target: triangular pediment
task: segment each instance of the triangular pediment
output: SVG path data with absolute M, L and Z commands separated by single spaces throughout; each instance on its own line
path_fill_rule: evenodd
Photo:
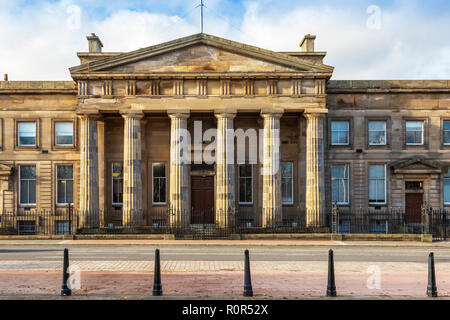
M 405 171 L 409 170 L 414 171 L 442 171 L 442 164 L 436 161 L 433 161 L 425 158 L 419 157 L 411 157 L 413 158 L 404 159 L 392 162 L 390 166 L 395 172 L 400 170 Z
M 121 54 L 71 68 L 72 75 L 79 73 L 116 73 L 139 74 L 166 73 L 212 73 L 253 72 L 274 73 L 283 72 L 330 73 L 334 70 L 331 66 L 311 64 L 286 54 L 271 51 L 220 38 L 204 34 L 198 34 L 127 53 Z

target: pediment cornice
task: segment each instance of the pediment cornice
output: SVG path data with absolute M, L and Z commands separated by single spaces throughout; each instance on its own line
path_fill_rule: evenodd
M 314 74 L 319 73 L 326 77 L 331 77 L 334 68 L 326 65 L 318 65 L 302 61 L 297 58 L 284 53 L 280 53 L 233 41 L 205 34 L 196 34 L 190 36 L 171 41 L 111 57 L 95 61 L 78 66 L 70 68 L 71 75 L 74 79 L 78 77 L 85 77 L 89 75 L 95 75 L 99 76 L 104 73 L 115 74 L 115 72 L 107 71 L 108 69 L 132 63 L 198 44 L 209 46 L 234 53 L 291 68 L 300 73 Z M 202 74 L 209 74 L 209 72 L 202 72 Z

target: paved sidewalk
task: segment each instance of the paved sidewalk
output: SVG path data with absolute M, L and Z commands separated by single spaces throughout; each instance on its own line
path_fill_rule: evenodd
M 82 245 L 93 245 L 97 246 L 108 245 L 143 245 L 156 246 L 160 245 L 193 246 L 323 246 L 327 247 L 338 246 L 382 247 L 443 247 L 450 248 L 450 241 L 434 242 L 395 241 L 340 241 L 318 240 L 0 240 L 0 245 L 59 245 L 63 246 Z

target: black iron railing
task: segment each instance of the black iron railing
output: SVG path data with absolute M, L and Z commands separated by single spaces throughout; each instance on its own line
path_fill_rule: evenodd
M 143 210 L 129 213 L 138 219 L 125 220 L 121 210 L 104 211 L 100 210 L 93 213 L 76 210 L 72 207 L 60 208 L 53 210 L 20 209 L 12 212 L 4 212 L 0 214 L 0 235 L 60 235 L 83 234 L 175 234 L 176 238 L 203 239 L 223 238 L 235 234 L 305 233 L 374 234 L 432 234 L 435 240 L 446 240 L 450 229 L 447 210 L 431 208 L 425 204 L 422 208 L 422 215 L 420 221 L 410 219 L 407 213 L 397 208 L 375 209 L 371 207 L 355 209 L 334 206 L 326 214 L 323 221 L 316 221 L 314 212 L 310 212 L 303 210 L 291 210 L 283 212 L 282 219 L 273 219 L 262 212 L 246 208 L 233 210 L 227 214 L 220 212 L 207 213 L 227 218 L 221 223 L 191 223 L 188 212 L 177 212 L 171 207 L 161 207 L 155 210 Z

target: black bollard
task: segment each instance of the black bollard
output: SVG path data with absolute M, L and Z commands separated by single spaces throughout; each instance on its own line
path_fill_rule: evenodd
M 68 269 L 69 267 L 69 253 L 67 248 L 65 248 L 64 251 L 63 270 L 62 288 L 61 292 L 61 296 L 71 296 L 71 290 L 68 286 L 67 284 L 69 277 Z
M 163 293 L 162 288 L 161 279 L 160 260 L 160 253 L 159 249 L 155 249 L 155 258 L 154 275 L 153 294 L 153 296 L 162 296 Z
M 245 252 L 245 261 L 244 280 L 244 289 L 243 296 L 247 297 L 251 297 L 253 296 L 253 292 L 252 287 L 250 270 L 249 253 L 248 249 L 246 249 Z
M 331 249 L 329 250 L 328 265 L 328 276 L 327 293 L 327 297 L 336 297 L 335 275 L 334 272 L 334 265 L 333 250 Z
M 427 296 L 432 297 L 437 297 L 438 295 L 436 283 L 435 272 L 434 258 L 434 254 L 430 252 L 428 259 L 428 279 Z

